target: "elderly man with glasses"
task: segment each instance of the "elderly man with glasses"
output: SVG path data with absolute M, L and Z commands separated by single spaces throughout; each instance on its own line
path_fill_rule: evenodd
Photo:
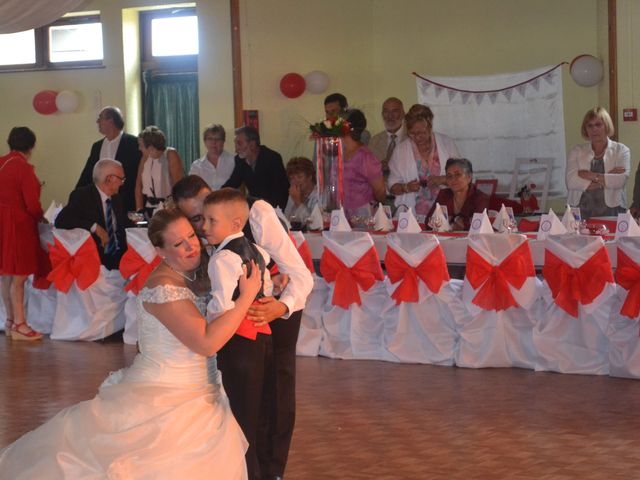
M 118 268 L 121 257 L 126 249 L 126 242 L 125 227 L 133 226 L 128 217 L 119 191 L 126 182 L 125 173 L 121 163 L 112 159 L 101 159 L 94 165 L 92 175 L 93 183 L 76 189 L 71 193 L 67 204 L 56 217 L 55 224 L 57 228 L 67 229 L 80 228 L 90 231 L 96 243 L 102 264 L 109 270 Z

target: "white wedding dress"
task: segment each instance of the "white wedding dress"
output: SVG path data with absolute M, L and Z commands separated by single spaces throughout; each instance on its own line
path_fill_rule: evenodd
M 166 285 L 141 290 L 139 296 L 139 353 L 131 366 L 113 373 L 103 382 L 96 397 L 65 409 L 37 429 L 26 434 L 0 452 L 0 477 L 8 479 L 71 479 L 75 480 L 94 479 L 143 480 L 174 479 L 243 479 L 247 477 L 245 461 L 247 442 L 231 411 L 218 374 L 213 374 L 214 382 L 208 383 L 206 358 L 191 351 L 170 333 L 163 324 L 142 308 L 141 302 L 160 303 L 189 299 L 196 303 L 201 311 L 207 305 L 186 288 Z

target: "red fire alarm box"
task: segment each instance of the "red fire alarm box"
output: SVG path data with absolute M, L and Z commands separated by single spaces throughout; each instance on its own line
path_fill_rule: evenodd
M 635 108 L 627 108 L 623 109 L 623 121 L 627 122 L 630 121 L 637 121 L 637 109 Z

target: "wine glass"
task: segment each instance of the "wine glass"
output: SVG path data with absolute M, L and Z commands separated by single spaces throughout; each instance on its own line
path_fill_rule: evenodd
M 512 207 L 506 207 L 505 209 L 507 214 L 507 218 L 505 220 L 505 227 L 507 231 L 508 234 L 510 234 L 517 229 L 517 222 Z

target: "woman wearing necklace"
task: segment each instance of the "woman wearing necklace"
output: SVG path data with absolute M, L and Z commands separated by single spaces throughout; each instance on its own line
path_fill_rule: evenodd
M 446 179 L 442 168 L 443 160 L 450 158 L 454 158 L 459 156 L 456 146 L 450 138 L 433 132 L 432 119 L 433 115 L 430 109 L 422 105 L 413 105 L 405 117 L 405 121 L 408 137 L 396 147 L 389 162 L 390 174 L 388 180 L 390 194 L 396 195 L 395 206 L 405 205 L 411 208 L 417 216 L 426 216 L 441 188 L 446 185 Z
M 232 308 L 208 324 L 203 317 L 207 299 L 194 294 L 193 285 L 197 280 L 196 271 L 200 263 L 200 243 L 186 217 L 177 210 L 161 210 L 150 221 L 148 235 L 162 261 L 150 275 L 138 297 L 139 353 L 131 366 L 111 374 L 102 384 L 96 397 L 65 409 L 35 430 L 26 434 L 0 452 L 0 470 L 2 478 L 21 479 L 117 478 L 166 480 L 180 478 L 201 480 L 213 478 L 239 480 L 247 478 L 245 459 L 246 440 L 232 414 L 218 374 L 210 383 L 206 357 L 213 355 L 234 335 L 261 286 L 259 270 L 254 263 L 251 276 L 241 276 L 239 284 L 240 294 Z
M 489 206 L 489 197 L 477 189 L 472 182 L 473 174 L 472 164 L 467 158 L 451 158 L 446 161 L 445 178 L 448 188 L 441 189 L 427 216 L 427 220 L 432 216 L 436 203 L 446 207 L 449 215 L 449 222 L 453 230 L 468 230 L 474 213 L 480 213 Z
M 348 135 L 342 137 L 344 159 L 343 164 L 344 207 L 347 218 L 355 216 L 363 216 L 368 217 L 372 215 L 371 205 L 377 202 L 382 202 L 386 197 L 386 190 L 380 162 L 370 150 L 362 143 L 362 136 L 367 124 L 365 116 L 360 110 L 351 109 L 346 112 L 346 119 L 351 127 Z
M 607 111 L 601 107 L 595 107 L 587 112 L 584 117 L 581 128 L 581 135 L 590 142 L 574 147 L 570 152 L 567 159 L 566 178 L 569 205 L 576 206 L 580 208 L 582 218 L 605 216 L 614 216 L 626 210 L 626 197 L 625 188 L 630 169 L 630 151 L 628 147 L 609 138 L 614 132 L 613 123 Z

